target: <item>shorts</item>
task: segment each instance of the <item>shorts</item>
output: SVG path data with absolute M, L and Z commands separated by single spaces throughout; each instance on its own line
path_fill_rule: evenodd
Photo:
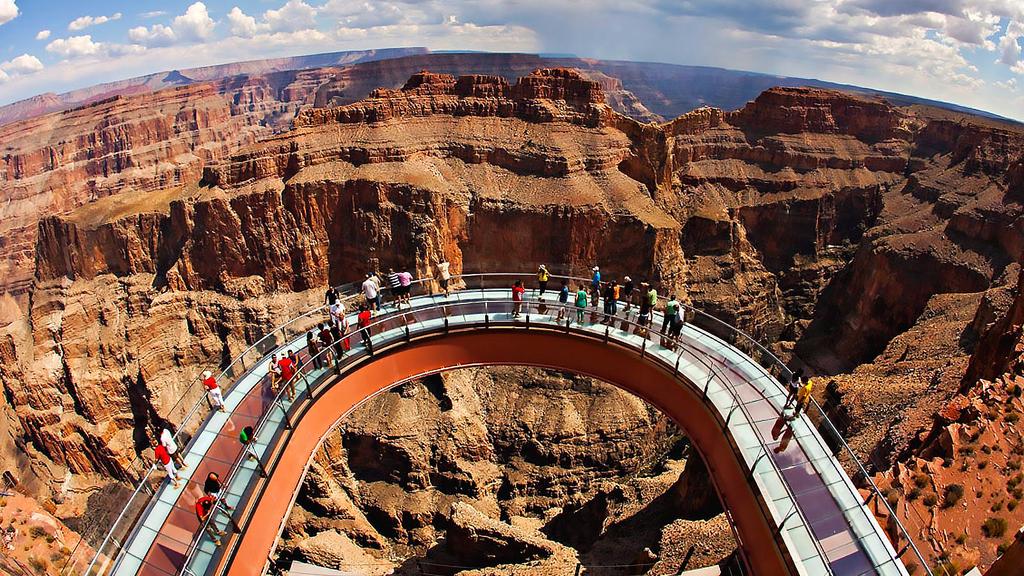
M 449 279 L 447 278 L 443 278 L 440 280 L 440 284 L 441 288 L 447 290 L 449 285 Z
M 408 294 L 409 294 L 411 286 L 400 286 L 395 289 L 395 294 L 398 296 L 404 296 Z

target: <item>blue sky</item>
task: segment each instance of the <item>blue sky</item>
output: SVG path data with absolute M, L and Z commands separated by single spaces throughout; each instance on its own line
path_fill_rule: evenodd
M 833 81 L 945 100 L 1024 120 L 1024 0 L 385 0 L 128 1 L 86 2 L 63 0 L 0 0 L 0 105 L 47 91 L 58 92 L 158 71 L 250 59 L 341 50 L 409 46 L 438 49 L 571 53 L 587 57 L 706 65 Z

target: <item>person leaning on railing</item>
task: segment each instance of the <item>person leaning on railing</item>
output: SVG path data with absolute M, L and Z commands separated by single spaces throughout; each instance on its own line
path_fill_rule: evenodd
M 212 516 L 216 503 L 216 498 L 205 493 L 203 496 L 197 499 L 195 506 L 195 510 L 200 523 L 210 536 L 216 546 L 220 547 L 222 543 L 220 537 L 225 535 L 225 532 L 220 530 L 216 525 Z
M 219 409 L 222 412 L 226 412 L 223 397 L 223 393 L 211 371 L 208 370 L 203 372 L 203 383 L 207 391 L 207 395 L 212 407 Z

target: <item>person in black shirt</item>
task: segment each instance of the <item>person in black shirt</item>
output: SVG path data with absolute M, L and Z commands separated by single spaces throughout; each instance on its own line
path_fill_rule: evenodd
M 338 300 L 339 296 L 337 292 L 333 286 L 328 288 L 325 294 L 325 305 L 329 306 L 334 303 Z
M 234 508 L 221 498 L 222 486 L 219 476 L 216 472 L 210 472 L 207 477 L 204 483 L 204 493 L 220 501 L 226 510 L 230 511 L 234 509 Z

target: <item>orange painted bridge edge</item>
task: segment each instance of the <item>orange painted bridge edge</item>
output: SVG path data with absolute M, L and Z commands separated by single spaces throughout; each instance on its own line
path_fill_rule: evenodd
M 422 375 L 471 366 L 494 365 L 525 365 L 556 369 L 597 378 L 641 397 L 674 421 L 683 430 L 704 459 L 724 507 L 729 511 L 747 557 L 757 575 L 775 576 L 792 573 L 786 554 L 779 546 L 773 525 L 750 482 L 745 467 L 723 430 L 714 410 L 705 403 L 692 384 L 686 384 L 631 350 L 592 339 L 546 331 L 492 329 L 486 332 L 470 331 L 425 337 L 378 354 L 327 386 L 294 424 L 294 430 L 281 451 L 273 472 L 265 483 L 227 567 L 228 576 L 257 576 L 263 574 L 312 458 L 324 440 L 344 416 L 371 397 L 399 383 Z

